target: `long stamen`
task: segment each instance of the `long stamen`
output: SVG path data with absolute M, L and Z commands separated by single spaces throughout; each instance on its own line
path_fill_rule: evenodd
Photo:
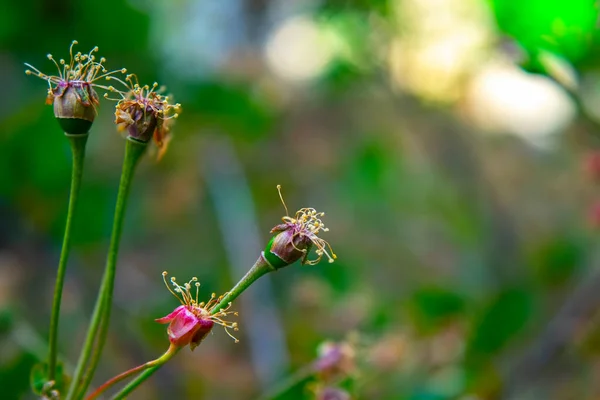
M 75 45 L 79 43 L 75 40 L 73 40 L 71 44 L 69 49 L 70 57 L 70 64 L 69 64 L 72 70 L 75 61 L 73 55 L 73 49 L 74 45 Z
M 286 216 L 290 215 L 289 214 L 289 212 L 283 198 L 281 190 L 281 184 L 280 186 L 278 183 L 277 188 L 279 195 L 281 201 L 283 205 L 286 212 Z
M 93 81 L 98 80 L 106 77 L 108 80 L 108 77 L 118 73 L 126 73 L 127 70 L 125 68 L 121 68 L 123 69 L 111 71 L 103 74 L 94 78 Z M 114 77 L 111 79 L 119 79 Z
M 48 54 L 47 57 L 47 58 L 55 64 L 59 73 L 60 78 L 62 79 L 64 78 L 61 72 L 61 69 L 59 65 L 53 57 L 52 54 Z
M 185 305 L 185 304 L 177 294 L 172 290 L 167 282 L 166 277 L 168 273 L 166 272 L 168 271 L 163 271 L 162 275 L 165 285 L 169 291 L 170 292 L 183 304 Z

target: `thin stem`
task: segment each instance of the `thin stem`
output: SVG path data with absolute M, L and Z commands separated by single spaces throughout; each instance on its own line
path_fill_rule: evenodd
M 312 376 L 315 372 L 314 364 L 310 364 L 301 368 L 297 371 L 259 397 L 259 400 L 272 400 L 277 398 L 287 392 L 291 389 Z
M 172 344 L 171 344 L 169 348 L 162 356 L 157 359 L 147 362 L 122 373 L 112 378 L 99 387 L 90 395 L 85 400 L 92 400 L 96 398 L 110 387 L 128 377 L 138 372 L 148 369 L 148 368 L 160 366 L 170 359 L 180 349 Z
M 66 400 L 71 400 L 75 398 L 82 398 L 92 378 L 106 339 L 110 317 L 115 274 L 120 241 L 127 202 L 135 169 L 146 148 L 147 144 L 130 139 L 126 140 L 126 148 L 116 206 L 110 244 L 103 279 L 85 341 Z M 94 349 L 94 358 L 89 359 Z M 84 375 L 85 366 L 88 367 Z
M 211 313 L 213 315 L 220 311 L 222 308 L 226 307 L 232 302 L 254 282 L 263 275 L 276 270 L 266 260 L 263 254 L 261 254 L 249 271 L 245 275 L 223 298 L 217 305 L 212 308 Z
M 48 380 L 55 380 L 57 360 L 57 354 L 58 332 L 61 302 L 65 276 L 71 245 L 71 230 L 80 187 L 85 155 L 85 148 L 88 136 L 88 133 L 77 135 L 65 135 L 70 143 L 72 154 L 72 173 L 68 209 L 62 247 L 57 272 L 51 315 L 49 337 L 48 370 Z
M 115 395 L 112 399 L 115 400 L 123 399 L 134 390 L 142 383 L 151 376 L 163 365 L 173 357 L 181 348 L 172 344 L 171 345 L 168 350 L 159 358 L 153 361 L 153 365 L 145 369 L 144 372 L 131 382 Z M 90 400 L 93 398 L 89 398 L 86 400 Z

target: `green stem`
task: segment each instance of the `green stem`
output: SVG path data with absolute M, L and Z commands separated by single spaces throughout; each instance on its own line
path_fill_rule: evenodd
M 132 381 L 114 396 L 112 399 L 115 400 L 123 399 L 134 390 L 142 383 L 151 376 L 163 365 L 173 357 L 181 348 L 172 344 L 171 344 L 168 350 L 160 357 L 152 362 L 153 365 L 145 369 L 145 371 Z M 89 397 L 88 400 L 92 400 Z
M 261 254 L 249 271 L 245 275 L 223 298 L 217 305 L 212 308 L 211 314 L 215 314 L 230 304 L 254 282 L 259 278 L 268 273 L 277 270 L 267 262 L 262 252 Z
M 309 378 L 315 373 L 315 368 L 313 364 L 309 364 L 301 368 L 297 371 L 268 391 L 264 394 L 259 397 L 259 400 L 273 400 L 288 392 L 291 389 Z
M 157 359 L 147 362 L 122 373 L 112 378 L 106 382 L 90 395 L 85 400 L 92 400 L 96 398 L 110 387 L 128 377 L 136 373 L 147 369 L 153 367 L 159 367 L 166 362 L 171 358 L 179 351 L 179 347 L 175 346 L 172 343 L 169 348 L 162 356 Z
M 92 378 L 106 339 L 110 317 L 115 274 L 120 241 L 127 202 L 135 169 L 146 148 L 147 144 L 129 139 L 126 142 L 126 148 L 116 206 L 110 244 L 103 279 L 85 341 L 66 399 L 71 400 L 75 398 L 82 398 Z M 93 359 L 89 360 L 94 350 Z
M 70 193 L 67 216 L 61 252 L 57 272 L 51 315 L 49 337 L 48 372 L 48 380 L 55 380 L 57 360 L 57 355 L 58 331 L 62 294 L 66 270 L 71 244 L 71 230 L 80 187 L 85 155 L 85 148 L 88 136 L 87 132 L 86 134 L 74 135 L 65 134 L 70 143 L 72 152 L 72 172 Z

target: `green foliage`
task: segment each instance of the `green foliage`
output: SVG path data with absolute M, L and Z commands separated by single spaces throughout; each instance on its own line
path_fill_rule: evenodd
M 63 364 L 59 362 L 56 367 L 56 378 L 55 382 L 50 382 L 48 378 L 48 365 L 44 361 L 36 364 L 31 368 L 30 377 L 30 384 L 33 392 L 38 395 L 47 395 L 51 390 L 55 390 L 59 393 L 65 394 L 69 383 L 71 379 L 65 373 Z
M 504 0 L 492 0 L 491 2 L 496 19 L 501 30 L 511 36 L 521 44 L 531 59 L 532 64 L 536 62 L 537 55 L 540 50 L 548 50 L 562 55 L 572 62 L 576 64 L 584 59 L 598 44 L 598 39 L 596 25 L 599 17 L 597 3 L 593 0 L 575 0 L 571 1 L 553 0 L 526 0 L 522 1 Z
M 275 115 L 266 100 L 252 92 L 252 87 L 246 84 L 237 84 L 225 82 L 210 82 L 190 86 L 189 91 L 191 96 L 186 104 L 186 111 L 198 115 L 199 123 L 210 130 L 215 129 L 219 132 L 224 132 L 248 138 L 259 138 L 269 131 L 274 120 Z
M 448 289 L 440 287 L 421 287 L 413 293 L 409 305 L 410 314 L 415 327 L 424 333 L 434 333 L 448 323 L 465 312 L 466 302 L 464 298 L 458 293 Z
M 532 266 L 538 280 L 544 285 L 552 287 L 560 286 L 568 283 L 574 275 L 582 269 L 586 254 L 585 248 L 582 242 L 574 238 L 564 237 L 556 237 L 541 243 L 532 251 L 530 258 Z
M 471 336 L 467 344 L 466 357 L 468 363 L 473 362 L 477 363 L 488 360 L 502 350 L 522 332 L 533 314 L 534 308 L 532 293 L 525 287 L 505 288 L 496 295 L 492 297 L 473 322 Z

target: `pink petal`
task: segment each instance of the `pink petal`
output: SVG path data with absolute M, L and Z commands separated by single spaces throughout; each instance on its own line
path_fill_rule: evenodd
M 178 307 L 172 312 L 166 316 L 161 318 L 155 319 L 155 321 L 159 323 L 164 324 L 168 323 L 175 319 L 183 310 L 186 310 L 186 306 L 182 305 Z

